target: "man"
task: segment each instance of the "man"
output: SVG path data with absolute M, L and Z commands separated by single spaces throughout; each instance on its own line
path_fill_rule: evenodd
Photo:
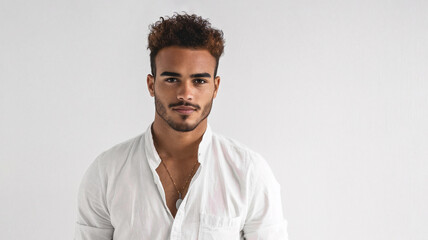
M 88 169 L 81 183 L 78 200 L 78 214 L 75 239 L 95 240 L 170 239 L 190 240 L 195 239 L 270 239 L 274 240 L 286 239 L 286 222 L 283 218 L 280 193 L 280 187 L 266 162 L 261 156 L 235 141 L 213 133 L 206 121 L 219 88 L 220 78 L 217 74 L 218 63 L 224 47 L 223 33 L 211 27 L 209 22 L 195 15 L 177 14 L 169 18 L 160 20 L 151 26 L 151 31 L 148 38 L 152 73 L 147 76 L 147 84 L 150 95 L 154 97 L 156 113 L 154 121 L 144 134 L 115 146 L 101 154 Z

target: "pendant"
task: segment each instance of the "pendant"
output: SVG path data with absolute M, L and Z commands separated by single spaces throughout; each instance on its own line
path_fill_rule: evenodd
M 176 202 L 176 209 L 178 210 L 180 206 L 182 201 L 181 196 L 182 198 L 180 191 L 179 193 L 179 197 Z
M 182 202 L 182 199 L 178 199 L 176 202 L 176 209 L 178 210 Z

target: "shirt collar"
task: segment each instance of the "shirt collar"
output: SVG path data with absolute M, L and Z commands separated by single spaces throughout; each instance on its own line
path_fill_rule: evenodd
M 150 124 L 145 133 L 145 147 L 147 159 L 149 164 L 152 169 L 156 169 L 159 165 L 161 162 L 161 160 L 158 154 L 154 145 L 152 133 L 151 128 L 152 124 Z M 204 160 L 204 156 L 207 151 L 212 139 L 212 133 L 211 128 L 209 124 L 207 124 L 207 126 L 206 130 L 203 135 L 202 139 L 199 145 L 198 152 L 198 162 L 202 165 Z

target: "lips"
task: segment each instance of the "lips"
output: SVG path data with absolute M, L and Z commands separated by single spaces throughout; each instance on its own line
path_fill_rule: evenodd
M 197 110 L 191 107 L 183 106 L 179 106 L 181 107 L 176 107 L 172 109 L 172 110 L 177 112 L 181 114 L 189 115 L 195 111 Z

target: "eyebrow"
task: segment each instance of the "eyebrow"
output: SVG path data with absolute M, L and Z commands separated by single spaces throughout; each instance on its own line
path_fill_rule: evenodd
M 206 77 L 207 78 L 211 78 L 211 75 L 208 73 L 198 73 L 194 74 L 191 74 L 190 77 L 193 78 L 202 78 Z M 181 77 L 182 75 L 178 73 L 174 72 L 170 72 L 166 71 L 160 74 L 160 76 L 166 76 L 177 77 Z
M 181 74 L 173 72 L 169 72 L 165 71 L 166 72 L 163 72 L 159 75 L 162 76 L 170 76 L 177 77 L 181 77 Z
M 194 74 L 190 75 L 190 77 L 195 78 L 202 78 L 206 77 L 207 78 L 211 78 L 211 75 L 208 73 L 196 73 L 198 74 Z

